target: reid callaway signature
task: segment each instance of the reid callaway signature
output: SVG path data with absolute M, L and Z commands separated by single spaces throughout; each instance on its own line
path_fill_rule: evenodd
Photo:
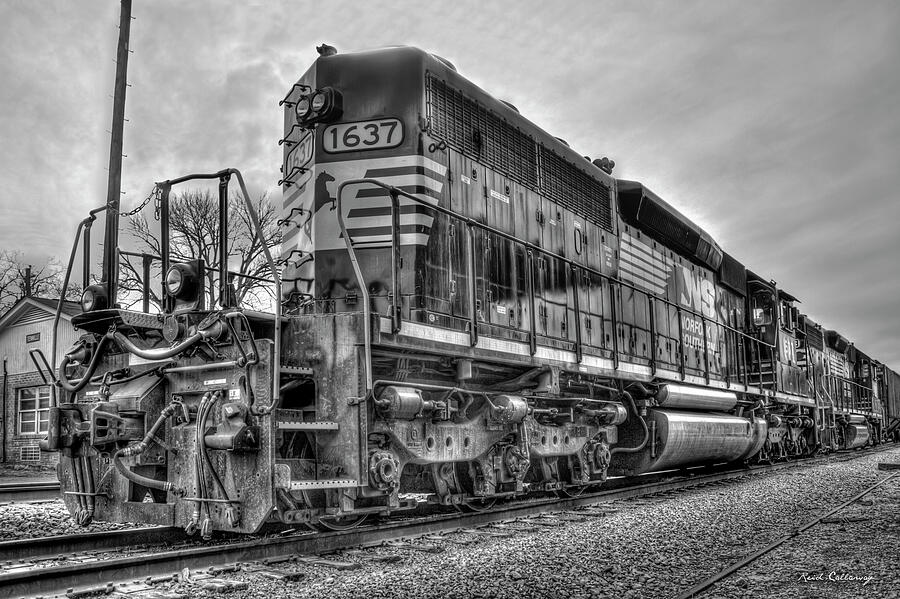
M 859 575 L 847 573 L 841 573 L 834 571 L 827 573 L 822 572 L 814 573 L 805 573 L 801 574 L 798 580 L 802 582 L 824 581 L 849 583 L 852 582 L 860 582 L 865 586 L 875 578 L 873 575 Z

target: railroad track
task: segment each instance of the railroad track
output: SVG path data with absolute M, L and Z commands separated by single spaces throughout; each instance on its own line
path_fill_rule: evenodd
M 780 537 L 780 538 L 710 576 L 679 595 L 676 599 L 694 599 L 702 595 L 717 583 L 725 579 L 794 538 L 832 516 L 853 503 L 861 499 L 878 487 L 891 480 L 900 476 L 900 472 L 896 472 L 871 485 L 853 497 L 801 526 Z
M 42 482 L 6 482 L 0 483 L 0 503 L 5 502 L 16 502 L 59 499 L 60 495 L 60 489 L 58 481 L 46 481 Z
M 114 590 L 117 584 L 171 580 L 174 572 L 211 568 L 229 571 L 249 562 L 264 562 L 292 556 L 306 556 L 305 561 L 335 563 L 316 556 L 347 548 L 379 546 L 387 542 L 478 528 L 498 523 L 524 519 L 528 522 L 546 512 L 571 510 L 594 504 L 662 494 L 833 460 L 845 461 L 883 450 L 873 449 L 863 452 L 848 452 L 800 461 L 737 469 L 699 469 L 683 474 L 662 473 L 650 476 L 611 480 L 600 490 L 569 498 L 548 497 L 506 502 L 484 512 L 431 514 L 373 523 L 350 530 L 321 532 L 285 532 L 252 538 L 220 539 L 212 543 L 193 542 L 179 529 L 157 527 L 0 543 L 0 562 L 8 565 L 0 574 L 0 593 L 11 597 L 60 594 L 77 588 L 82 593 Z

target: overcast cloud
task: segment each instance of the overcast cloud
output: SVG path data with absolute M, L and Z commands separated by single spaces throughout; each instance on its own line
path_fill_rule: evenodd
M 316 56 L 314 47 L 325 40 L 343 52 L 396 44 L 412 44 L 447 58 L 479 86 L 517 106 L 523 114 L 582 153 L 614 158 L 618 177 L 640 180 L 699 224 L 748 267 L 775 280 L 803 301 L 801 308 L 829 328 L 836 328 L 871 354 L 900 369 L 900 201 L 900 2 L 854 1 L 505 2 L 187 2 L 134 0 L 123 174 L 124 208 L 131 208 L 147 195 L 155 181 L 191 172 L 233 166 L 241 168 L 255 192 L 277 191 L 281 111 L 276 103 Z M 0 249 L 23 249 L 33 261 L 67 256 L 77 221 L 105 200 L 115 51 L 119 6 L 115 0 L 22 2 L 0 2 L 0 177 Z

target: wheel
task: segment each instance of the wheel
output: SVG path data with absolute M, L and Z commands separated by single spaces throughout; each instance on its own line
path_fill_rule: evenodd
M 456 509 L 461 512 L 485 512 L 491 510 L 497 502 L 496 498 L 489 498 L 485 499 L 469 499 L 460 504 L 455 504 Z
M 557 492 L 557 496 L 564 498 L 575 498 L 581 496 L 587 489 L 589 485 L 584 485 L 576 486 L 574 485 L 569 487 L 561 489 Z
M 459 503 L 453 503 L 454 508 L 460 512 L 481 512 L 490 510 L 496 504 L 496 498 L 486 498 L 474 496 L 474 487 L 469 468 L 469 464 L 464 462 L 446 463 L 433 469 L 433 475 L 435 479 L 435 489 L 443 488 L 448 493 L 454 495 L 462 495 L 466 498 Z
M 343 531 L 352 529 L 361 525 L 367 519 L 368 514 L 352 515 L 340 517 L 320 518 L 315 524 L 327 530 L 338 531 Z

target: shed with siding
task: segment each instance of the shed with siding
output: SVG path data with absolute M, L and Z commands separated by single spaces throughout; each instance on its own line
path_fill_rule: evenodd
M 51 358 L 54 321 L 58 299 L 31 297 L 22 297 L 0 317 L 0 358 L 2 362 L 2 399 L 0 431 L 0 461 L 10 463 L 56 462 L 56 453 L 40 455 L 38 442 L 45 436 L 50 399 L 51 387 L 41 375 L 30 356 L 32 349 L 40 349 L 49 362 L 59 363 L 63 355 L 78 338 L 70 322 L 73 315 L 82 313 L 78 302 L 64 301 L 58 328 L 59 336 L 55 362 Z

